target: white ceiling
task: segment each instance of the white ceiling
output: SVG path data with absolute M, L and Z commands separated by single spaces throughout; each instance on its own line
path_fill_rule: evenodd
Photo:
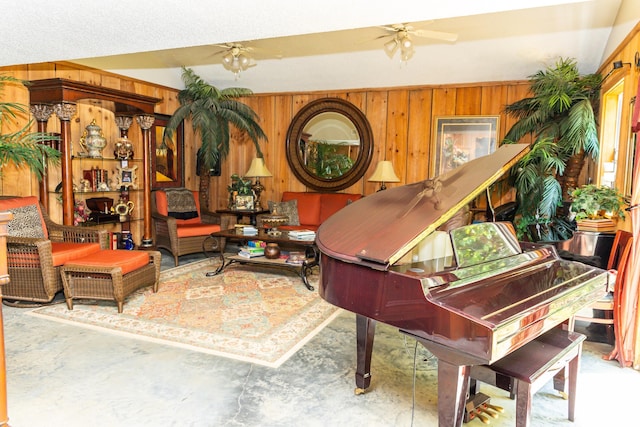
M 259 93 L 446 84 L 526 79 L 530 75 L 561 57 L 576 58 L 582 73 L 594 72 L 640 19 L 640 0 L 417 0 L 411 1 L 345 0 L 247 0 L 241 1 L 181 0 L 128 0 L 43 2 L 39 0 L 23 0 L 4 7 L 0 30 L 0 66 L 65 60 L 176 88 L 182 88 L 181 66 L 189 67 L 206 80 L 219 87 L 242 86 Z M 454 43 L 412 36 L 416 48 L 413 58 L 403 65 L 397 57 L 390 59 L 383 50 L 385 30 L 379 26 L 405 22 L 424 29 L 457 33 L 459 38 Z M 221 49 L 215 44 L 239 42 L 251 47 L 256 65 L 243 72 L 238 79 L 221 65 Z

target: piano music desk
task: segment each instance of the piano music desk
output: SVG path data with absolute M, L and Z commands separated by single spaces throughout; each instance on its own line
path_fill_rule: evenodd
M 516 396 L 516 427 L 530 426 L 530 420 L 533 395 L 552 378 L 568 365 L 569 371 L 568 396 L 568 419 L 574 422 L 577 380 L 582 344 L 586 337 L 578 333 L 555 328 L 491 365 L 482 365 L 472 366 L 470 375 L 472 379 L 484 382 L 510 392 L 512 398 Z M 470 392 L 475 392 L 473 384 Z

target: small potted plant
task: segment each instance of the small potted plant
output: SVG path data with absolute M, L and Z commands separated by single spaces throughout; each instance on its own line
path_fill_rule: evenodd
M 228 186 L 229 198 L 229 209 L 236 209 L 236 196 L 244 196 L 253 195 L 252 188 L 252 183 L 250 179 L 246 180 L 241 177 L 237 174 L 233 174 L 231 177 L 231 185 Z
M 604 227 L 609 229 L 612 224 L 615 228 L 615 221 L 619 218 L 624 219 L 625 216 L 623 207 L 626 203 L 624 196 L 616 189 L 604 186 L 597 186 L 592 184 L 588 184 L 577 188 L 571 192 L 571 202 L 570 211 L 575 214 L 575 219 L 578 225 L 578 229 L 586 230 L 585 226 L 596 229 Z

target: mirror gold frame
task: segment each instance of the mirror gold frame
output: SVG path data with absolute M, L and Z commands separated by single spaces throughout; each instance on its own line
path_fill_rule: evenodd
M 373 151 L 373 140 L 371 127 L 364 113 L 354 105 L 342 98 L 322 98 L 311 102 L 305 106 L 295 115 L 288 129 L 286 140 L 286 154 L 289 165 L 295 176 L 303 183 L 314 190 L 328 192 L 341 190 L 347 188 L 357 182 L 364 175 L 370 164 Z M 359 150 L 351 168 L 339 177 L 331 178 L 322 178 L 312 173 L 303 162 L 299 148 L 299 143 L 303 138 L 303 132 L 307 124 L 317 115 L 329 112 L 333 112 L 343 115 L 352 123 L 357 131 L 360 141 Z

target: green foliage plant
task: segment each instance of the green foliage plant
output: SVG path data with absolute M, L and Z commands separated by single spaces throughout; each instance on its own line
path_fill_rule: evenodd
M 623 206 L 625 206 L 626 202 L 623 194 L 616 189 L 605 186 L 597 186 L 592 184 L 588 184 L 575 189 L 571 193 L 572 200 L 570 209 L 574 214 L 577 221 L 584 219 L 603 219 L 612 217 L 625 218 Z
M 47 133 L 30 131 L 34 120 L 29 120 L 26 125 L 17 131 L 9 133 L 3 133 L 3 126 L 17 120 L 23 115 L 28 116 L 28 109 L 22 104 L 4 101 L 2 96 L 5 84 L 20 84 L 25 85 L 29 83 L 7 75 L 0 75 L 0 167 L 11 164 L 19 168 L 26 167 L 41 180 L 48 161 L 54 164 L 59 164 L 60 158 L 60 151 L 46 145 L 45 143 L 59 138 Z

